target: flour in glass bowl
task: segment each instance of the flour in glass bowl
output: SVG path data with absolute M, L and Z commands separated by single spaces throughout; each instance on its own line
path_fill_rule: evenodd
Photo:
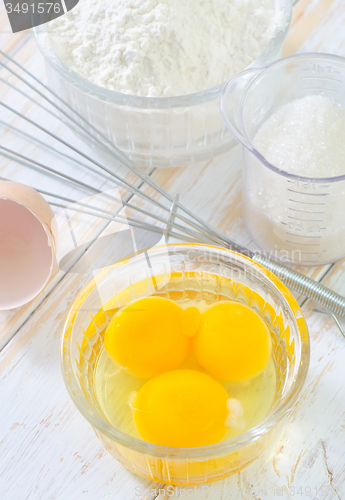
M 274 14 L 271 0 L 80 0 L 79 4 L 66 15 L 46 25 L 54 48 L 62 60 L 77 73 L 96 84 L 118 92 L 136 96 L 159 97 L 183 95 L 208 89 L 224 82 L 249 65 L 258 57 L 270 40 L 274 31 Z

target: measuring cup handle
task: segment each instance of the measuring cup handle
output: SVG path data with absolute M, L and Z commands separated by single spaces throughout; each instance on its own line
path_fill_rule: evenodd
M 250 68 L 240 73 L 228 81 L 222 92 L 220 100 L 220 110 L 225 124 L 228 129 L 240 143 L 250 149 L 251 149 L 251 145 L 245 137 L 243 132 L 242 111 L 242 98 L 245 90 L 253 78 L 262 71 L 262 68 Z

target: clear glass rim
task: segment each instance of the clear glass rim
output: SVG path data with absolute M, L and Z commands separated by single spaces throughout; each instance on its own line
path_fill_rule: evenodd
M 249 150 L 268 168 L 272 171 L 287 178 L 298 180 L 302 182 L 309 182 L 311 181 L 317 183 L 332 182 L 336 182 L 345 180 L 345 173 L 339 176 L 329 177 L 310 177 L 289 173 L 277 167 L 268 161 L 255 147 L 251 139 L 245 126 L 244 118 L 243 114 L 244 114 L 245 101 L 253 86 L 260 78 L 273 68 L 286 65 L 286 64 L 303 60 L 309 60 L 322 59 L 328 61 L 328 62 L 333 61 L 342 63 L 345 68 L 345 59 L 344 57 L 326 53 L 311 53 L 305 53 L 293 55 L 279 59 L 263 67 L 258 73 L 250 82 L 243 93 L 241 100 L 241 122 L 244 135 L 250 146 Z
M 75 312 L 74 305 L 79 300 L 79 307 L 95 285 L 90 282 L 79 294 L 68 314 L 63 331 L 61 346 L 61 363 L 64 380 L 69 393 L 74 403 L 83 416 L 87 419 L 92 426 L 110 439 L 123 446 L 139 452 L 156 456 L 181 458 L 181 454 L 196 458 L 213 455 L 217 455 L 222 452 L 230 453 L 241 447 L 251 443 L 274 427 L 295 402 L 301 390 L 308 371 L 310 352 L 308 329 L 300 308 L 293 296 L 283 283 L 265 268 L 251 259 L 231 250 L 224 249 L 209 245 L 187 244 L 171 244 L 164 246 L 176 251 L 185 251 L 189 248 L 194 250 L 207 251 L 229 256 L 230 255 L 237 260 L 252 267 L 257 272 L 270 282 L 283 299 L 295 322 L 295 326 L 304 340 L 300 342 L 300 362 L 292 385 L 281 404 L 259 424 L 241 435 L 226 441 L 212 445 L 195 448 L 177 448 L 155 445 L 132 437 L 118 430 L 102 419 L 86 400 L 80 389 L 73 372 L 70 353 L 70 336 L 73 326 L 71 318 Z M 98 277 L 102 280 L 107 274 L 105 268 Z M 297 326 L 296 316 L 300 322 Z M 142 251 L 136 255 L 142 255 Z M 119 266 L 125 266 L 126 262 Z M 160 247 L 156 247 L 158 252 Z
M 109 103 L 132 107 L 148 109 L 166 109 L 183 107 L 189 107 L 212 100 L 219 99 L 223 88 L 226 82 L 217 85 L 205 90 L 189 94 L 170 97 L 148 97 L 134 96 L 114 91 L 93 83 L 77 73 L 64 62 L 53 49 L 46 39 L 44 44 L 41 39 L 46 33 L 44 25 L 33 28 L 37 44 L 46 61 L 66 79 L 72 81 L 72 85 L 79 88 L 81 90 L 86 89 L 95 97 L 102 101 Z M 270 40 L 257 59 L 253 61 L 249 67 L 262 65 L 267 61 L 271 52 L 279 45 L 283 45 L 291 23 L 292 13 L 292 4 L 291 0 L 282 0 L 286 19 L 280 23 L 277 23 L 276 28 Z

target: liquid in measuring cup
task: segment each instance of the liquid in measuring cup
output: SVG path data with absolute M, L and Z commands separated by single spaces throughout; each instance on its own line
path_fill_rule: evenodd
M 293 101 L 283 106 L 266 121 L 257 132 L 253 142 L 258 151 L 273 165 L 283 171 L 280 175 L 268 169 L 261 171 L 262 175 L 257 180 L 257 189 L 246 190 L 243 194 L 244 202 L 244 217 L 248 228 L 259 245 L 270 250 L 274 258 L 309 265 L 332 262 L 345 254 L 345 180 L 333 182 L 336 177 L 345 174 L 345 110 L 329 98 L 314 95 Z M 256 157 L 245 151 L 247 163 L 251 165 L 251 171 L 260 163 Z M 305 176 L 305 180 L 296 179 L 294 175 Z

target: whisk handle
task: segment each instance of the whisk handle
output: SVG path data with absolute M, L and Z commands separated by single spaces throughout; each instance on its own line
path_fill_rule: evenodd
M 345 316 L 345 297 L 340 295 L 314 280 L 300 273 L 281 264 L 271 260 L 261 254 L 257 253 L 251 258 L 255 261 L 262 265 L 274 273 L 288 287 L 317 302 L 336 314 L 341 316 Z

